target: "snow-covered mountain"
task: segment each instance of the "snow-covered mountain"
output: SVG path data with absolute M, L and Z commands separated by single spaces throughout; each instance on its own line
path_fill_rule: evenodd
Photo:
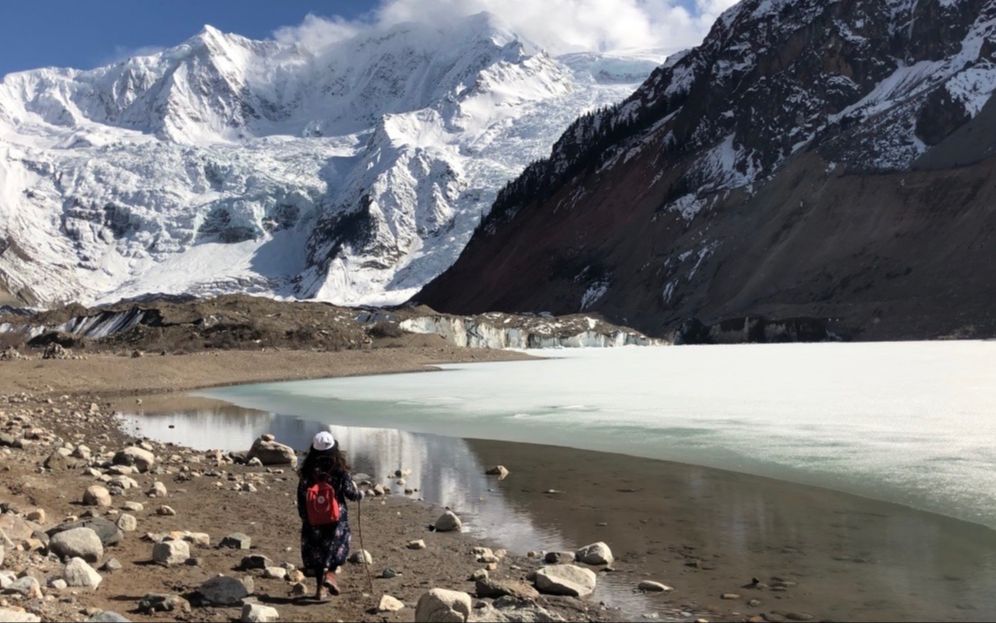
M 996 299 L 996 103 L 996 0 L 744 0 L 720 16 L 701 46 L 669 58 L 624 103 L 578 119 L 556 143 L 549 157 L 532 165 L 503 191 L 458 262 L 417 297 L 419 301 L 453 313 L 544 310 L 560 314 L 590 310 L 653 335 L 674 334 L 693 340 L 813 338 L 839 336 L 877 338 L 996 335 L 992 301 Z
M 355 304 L 401 303 L 455 260 L 500 187 L 549 150 L 549 145 L 581 113 L 624 99 L 658 65 L 654 54 L 615 55 L 578 54 L 554 58 L 510 32 L 486 13 L 443 25 L 408 24 L 370 30 L 320 50 L 278 41 L 255 41 L 209 27 L 175 48 L 92 70 L 42 69 L 6 75 L 0 85 L 0 287 L 25 303 L 45 305 L 66 301 L 99 302 L 158 292 L 204 294 L 236 291 Z

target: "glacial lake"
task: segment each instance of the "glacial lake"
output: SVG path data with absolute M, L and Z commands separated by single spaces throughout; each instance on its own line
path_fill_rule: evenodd
M 198 448 L 246 449 L 264 431 L 302 450 L 316 431 L 328 427 L 348 450 L 357 470 L 383 476 L 401 468 L 413 470 L 406 480 L 426 500 L 468 512 L 472 531 L 499 539 L 513 550 L 563 549 L 603 538 L 582 504 L 556 512 L 543 497 L 545 487 L 576 489 L 603 473 L 634 485 L 612 489 L 611 505 L 629 504 L 623 492 L 640 490 L 660 503 L 652 509 L 633 505 L 627 517 L 666 513 L 680 503 L 685 514 L 702 505 L 690 528 L 687 517 L 660 523 L 660 543 L 678 539 L 724 553 L 730 583 L 759 565 L 785 568 L 847 595 L 806 595 L 818 615 L 839 618 L 985 618 L 996 614 L 991 587 L 996 579 L 996 386 L 996 342 L 951 342 L 770 345 L 559 350 L 536 352 L 543 360 L 440 366 L 443 371 L 225 387 L 195 393 L 230 404 L 153 416 L 129 413 L 125 423 L 137 433 Z M 644 518 L 633 528 L 611 530 L 617 543 L 645 555 L 633 538 L 651 520 Z M 500 487 L 482 474 L 485 466 L 509 462 L 514 475 Z M 514 449 L 492 441 L 543 444 Z M 833 490 L 813 495 L 799 485 Z M 660 561 L 659 573 L 676 573 Z M 631 584 L 613 578 L 621 592 Z M 650 611 L 641 603 L 632 612 Z M 796 484 L 779 489 L 776 481 Z

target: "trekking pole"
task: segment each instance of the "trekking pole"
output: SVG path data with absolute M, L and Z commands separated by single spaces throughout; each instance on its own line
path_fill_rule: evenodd
M 358 533 L 361 549 L 365 553 L 367 553 L 363 542 L 362 519 L 362 498 L 357 503 L 357 523 Z M 370 568 L 370 564 L 363 558 L 362 565 L 365 570 L 368 583 L 369 594 L 373 597 L 374 596 L 374 592 Z

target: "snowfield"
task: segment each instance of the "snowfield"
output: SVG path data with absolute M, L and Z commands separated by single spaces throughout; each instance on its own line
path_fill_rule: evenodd
M 662 59 L 652 53 L 625 55 L 574 54 L 554 58 L 503 28 L 491 15 L 480 14 L 448 27 L 408 24 L 362 34 L 320 52 L 284 42 L 251 40 L 209 27 L 177 47 L 88 71 L 47 68 L 7 75 L 0 84 L 0 287 L 37 306 L 70 301 L 92 304 L 152 293 L 254 293 L 283 298 L 317 299 L 347 305 L 400 303 L 453 263 L 500 187 L 533 160 L 547 155 L 551 144 L 580 113 L 626 98 Z

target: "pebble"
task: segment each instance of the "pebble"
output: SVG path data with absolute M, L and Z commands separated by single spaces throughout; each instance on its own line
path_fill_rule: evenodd
M 385 593 L 381 598 L 378 604 L 377 609 L 378 612 L 396 612 L 405 608 L 405 604 L 396 598 Z
M 251 602 L 244 602 L 242 609 L 240 619 L 241 623 L 265 623 L 277 621 L 279 618 L 279 612 L 273 607 Z
M 247 550 L 251 548 L 251 539 L 247 534 L 237 532 L 228 535 L 221 540 L 219 547 L 224 548 L 243 550 Z
M 157 509 L 156 514 L 162 516 L 174 516 L 178 513 L 170 506 L 166 505 L 162 505 Z
M 183 564 L 190 558 L 190 554 L 189 545 L 183 541 L 163 541 L 153 545 L 152 558 L 155 563 L 168 567 Z
M 406 547 L 411 550 L 423 550 L 427 548 L 425 541 L 421 539 L 409 541 Z
M 637 589 L 646 592 L 671 592 L 674 588 L 659 582 L 646 580 L 639 582 Z

